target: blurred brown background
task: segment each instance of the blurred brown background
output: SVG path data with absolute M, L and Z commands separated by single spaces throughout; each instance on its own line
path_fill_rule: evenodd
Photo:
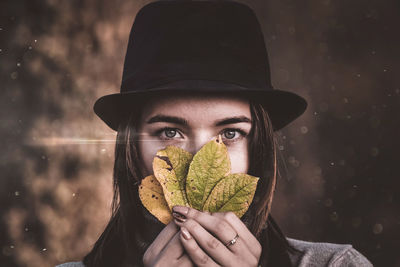
M 309 0 L 251 1 L 247 3 L 255 9 L 263 27 L 271 63 L 273 83 L 276 88 L 296 92 L 308 99 L 309 107 L 304 115 L 279 133 L 282 141 L 280 148 L 286 164 L 274 202 L 273 213 L 288 236 L 299 239 L 351 244 L 370 259 L 376 266 L 400 266 L 400 234 L 399 172 L 400 58 L 399 22 L 400 1 L 356 0 L 349 1 Z M 0 2 L 0 55 L 1 151 L 0 170 L 0 266 L 51 266 L 65 261 L 78 260 L 87 252 L 102 230 L 110 214 L 111 182 L 115 133 L 99 120 L 92 111 L 93 102 L 100 96 L 118 91 L 129 30 L 138 9 L 149 1 L 61 0 L 9 0 Z

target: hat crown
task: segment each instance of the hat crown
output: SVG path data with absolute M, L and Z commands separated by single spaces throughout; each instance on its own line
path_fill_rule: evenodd
M 271 89 L 270 74 L 266 49 L 260 25 L 254 12 L 246 5 L 231 1 L 191 1 L 176 0 L 172 1 L 157 1 L 146 5 L 138 12 L 130 34 L 124 66 L 121 88 L 121 92 L 141 90 L 180 80 L 199 80 L 222 81 L 251 88 L 258 88 Z

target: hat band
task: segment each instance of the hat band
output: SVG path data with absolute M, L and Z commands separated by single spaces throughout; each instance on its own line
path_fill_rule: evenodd
M 141 90 L 145 88 L 153 88 L 168 83 L 183 80 L 187 80 L 218 81 L 222 83 L 233 84 L 247 88 L 266 88 L 271 87 L 267 81 L 268 73 L 263 72 L 264 68 L 261 70 L 247 64 L 240 64 L 232 60 L 229 62 L 216 61 L 204 62 L 171 62 L 163 64 L 155 64 L 151 66 L 144 66 L 139 70 L 133 72 L 128 76 L 123 77 L 121 88 L 121 92 Z M 260 73 L 265 73 L 265 75 L 257 75 Z
M 170 82 L 168 82 L 154 86 L 150 88 L 143 88 L 143 90 L 148 91 L 155 90 L 170 89 L 172 88 L 178 90 L 183 90 L 193 88 L 208 90 L 207 89 L 217 88 L 220 90 L 230 90 L 235 88 L 243 90 L 248 90 L 249 88 L 248 87 L 233 83 L 220 81 L 207 80 L 185 79 L 186 80 L 181 80 Z

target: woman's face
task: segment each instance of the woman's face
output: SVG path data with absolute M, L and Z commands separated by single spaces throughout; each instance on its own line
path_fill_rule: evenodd
M 251 128 L 251 117 L 249 101 L 232 96 L 212 96 L 198 95 L 192 96 L 174 95 L 171 96 L 153 99 L 144 108 L 139 124 L 139 154 L 144 165 L 146 176 L 153 173 L 152 166 L 153 159 L 157 151 L 164 148 L 168 145 L 173 145 L 195 154 L 200 148 L 214 137 L 221 133 L 223 141 L 227 147 L 231 162 L 232 169 L 232 173 L 247 173 L 249 164 L 248 147 L 248 138 Z

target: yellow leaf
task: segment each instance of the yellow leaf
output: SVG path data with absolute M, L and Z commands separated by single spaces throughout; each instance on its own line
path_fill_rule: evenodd
M 171 212 L 166 201 L 164 197 L 163 190 L 160 184 L 154 176 L 155 175 L 151 175 L 144 178 L 141 182 L 139 189 L 139 196 L 144 207 L 159 220 L 164 224 L 168 224 L 172 219 Z
M 172 146 L 167 146 L 166 148 L 158 151 L 155 158 L 153 160 L 153 171 L 156 178 L 161 185 L 163 189 L 164 195 L 170 209 L 171 210 L 174 205 L 178 205 L 187 206 L 188 204 L 186 193 L 184 189 L 186 175 L 189 164 L 192 159 L 192 155 L 188 152 L 180 148 Z

